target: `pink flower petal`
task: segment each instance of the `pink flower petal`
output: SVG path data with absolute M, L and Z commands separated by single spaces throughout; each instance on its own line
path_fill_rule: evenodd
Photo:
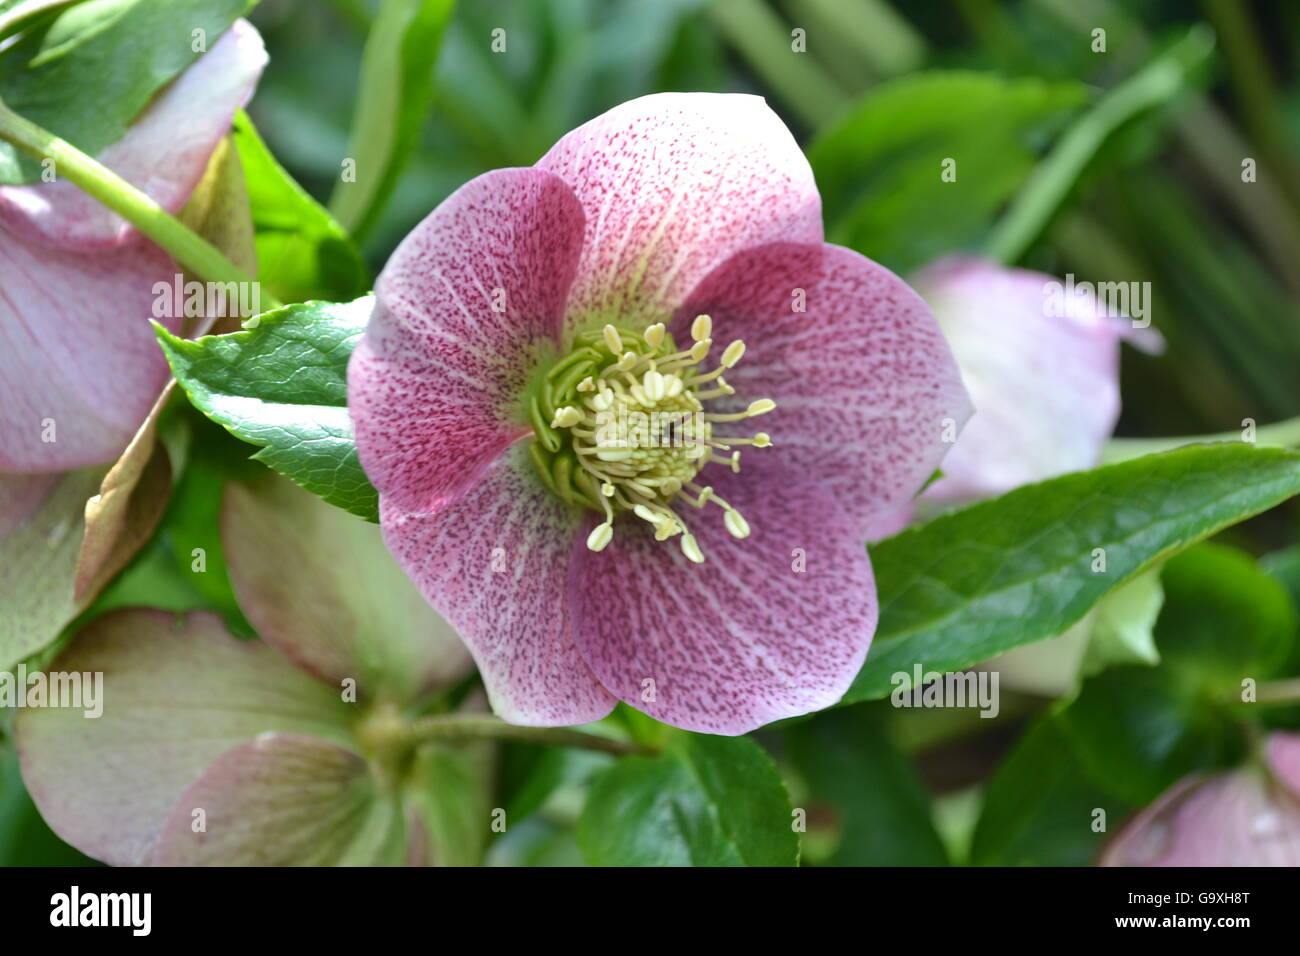
M 0 269 L 5 277 L 0 293 L 0 471 L 56 471 L 112 461 L 126 447 L 168 378 L 168 370 L 149 323 L 155 297 L 153 283 L 168 280 L 177 270 L 169 257 L 154 245 L 142 242 L 94 253 L 70 251 L 21 240 L 0 228 Z M 158 321 L 175 331 L 182 318 L 163 318 Z
M 1300 733 L 1291 733 L 1275 732 L 1269 737 L 1266 750 L 1269 767 L 1278 780 L 1290 789 L 1297 799 L 1300 799 Z
M 718 409 L 741 410 L 758 397 L 775 399 L 778 409 L 755 421 L 719 427 L 719 434 L 770 433 L 774 447 L 742 454 L 742 470 L 764 468 L 770 459 L 809 472 L 836 497 L 840 523 L 847 519 L 862 540 L 871 520 L 905 506 L 933 473 L 951 446 L 944 441 L 945 430 L 955 435 L 970 416 L 970 406 L 948 346 L 924 302 L 894 274 L 858 254 L 837 246 L 778 243 L 749 249 L 731 258 L 705 279 L 678 312 L 671 330 L 679 341 L 686 338 L 692 318 L 701 313 L 713 316 L 713 339 L 721 345 L 741 337 L 747 348 L 739 365 L 725 376 L 737 394 L 714 402 Z M 795 311 L 801 300 L 807 311 Z
M 279 476 L 267 476 L 250 485 L 231 482 L 226 488 L 222 516 L 222 537 L 231 579 L 242 610 L 261 636 L 293 661 L 337 688 L 348 677 L 360 684 L 362 703 L 382 691 L 402 701 L 434 686 L 447 684 L 469 671 L 470 656 L 452 628 L 431 608 L 387 552 L 379 527 L 326 503 Z
M 963 502 L 1001 494 L 1021 485 L 1096 466 L 1118 418 L 1120 404 L 1118 375 L 1119 339 L 1133 331 L 1129 321 L 1102 315 L 1094 299 L 1079 300 L 1080 311 L 1074 315 L 1052 315 L 1048 290 L 1056 278 L 975 259 L 957 259 L 936 264 L 914 277 L 915 285 L 934 310 L 950 342 L 977 413 L 943 464 L 944 476 L 927 490 L 925 499 L 937 502 Z
M 487 173 L 460 188 L 411 232 L 393 254 L 377 283 L 377 305 L 366 333 L 349 366 L 349 404 L 361 461 L 372 483 L 400 509 L 419 513 L 436 512 L 476 482 L 487 467 L 509 445 L 532 430 L 518 402 L 540 353 L 558 337 L 566 295 L 576 267 L 583 228 L 583 210 L 559 178 L 536 169 L 506 169 Z
M 860 534 L 842 516 L 837 501 L 804 468 L 769 466 L 761 483 L 712 465 L 700 477 L 746 517 L 753 533 L 741 541 L 725 532 L 720 508 L 709 506 L 701 513 L 685 505 L 681 508 L 707 560 L 703 565 L 691 564 L 681 552 L 678 538 L 656 543 L 646 524 L 629 516 L 617 520 L 613 540 L 602 552 L 590 552 L 579 536 L 569 577 L 569 594 L 579 648 L 600 681 L 613 695 L 659 720 L 688 730 L 727 735 L 741 735 L 775 720 L 825 708 L 839 700 L 861 667 L 875 629 L 877 608 L 874 579 Z
M 220 755 L 180 797 L 167 820 L 150 864 L 166 866 L 367 866 L 401 864 L 404 854 L 404 825 L 397 802 L 381 793 L 363 756 L 318 737 L 269 732 Z M 203 821 L 203 828 L 195 832 L 196 819 Z
M 238 20 L 217 42 L 159 94 L 119 141 L 103 150 L 97 159 L 173 213 L 179 210 L 200 180 L 219 141 L 229 132 L 235 111 L 248 102 L 267 58 L 259 33 L 246 21 Z M 62 180 L 19 187 L 0 187 L 0 232 L 6 227 L 33 239 L 69 248 L 91 248 L 122 243 L 137 235 L 129 224 L 69 181 Z
M 566 594 L 571 549 L 580 516 L 540 485 L 522 442 L 494 462 L 462 498 L 435 516 L 405 514 L 386 497 L 381 497 L 381 519 L 387 546 L 430 603 L 454 625 L 476 660 L 495 713 L 512 723 L 545 726 L 579 724 L 608 715 L 615 702 L 592 675 L 573 643 L 571 617 Z
M 1281 788 L 1260 766 L 1248 766 L 1232 772 L 1187 778 L 1174 786 L 1124 828 L 1107 847 L 1099 863 L 1104 866 L 1212 867 L 1247 866 L 1300 866 L 1300 808 L 1294 794 Z
M 753 245 L 782 239 L 793 242 L 820 242 L 823 237 L 820 200 L 809 164 L 783 123 L 758 96 L 706 93 L 662 93 L 626 102 L 565 135 L 536 165 L 561 177 L 575 191 L 586 214 L 587 231 L 580 265 L 569 303 L 569 329 L 612 321 L 629 327 L 665 320 L 705 275 L 734 253 Z
M 129 610 L 105 614 L 80 632 L 50 667 L 57 672 L 102 673 L 102 716 L 88 719 L 82 709 L 52 708 L 20 710 L 15 733 L 24 779 L 41 814 L 59 836 L 87 854 L 116 865 L 138 865 L 147 859 L 178 799 L 209 763 L 230 749 L 267 731 L 299 733 L 345 742 L 353 710 L 341 701 L 339 693 L 294 668 L 265 643 L 230 638 L 216 615 L 193 614 L 182 624 L 176 616 L 159 611 Z

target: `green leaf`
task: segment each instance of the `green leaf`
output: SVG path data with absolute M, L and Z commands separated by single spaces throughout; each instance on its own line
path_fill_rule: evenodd
M 329 213 L 295 182 L 270 153 L 246 113 L 236 113 L 232 134 L 244 173 L 253 219 L 259 278 L 275 298 L 283 302 L 298 302 L 313 299 L 348 301 L 365 294 L 371 286 L 368 271 L 351 238 Z
M 685 734 L 674 738 L 664 752 L 654 757 L 625 757 L 594 780 L 578 828 L 578 840 L 588 864 L 623 866 L 767 866 L 796 865 L 800 848 L 788 796 L 770 757 L 751 739 Z
M 251 0 L 170 0 L 164 4 L 148 0 L 90 0 L 67 8 L 54 17 L 34 19 L 30 28 L 0 54 L 0 96 L 11 110 L 52 132 L 92 156 L 119 139 L 159 89 L 187 68 L 200 55 L 192 47 L 193 30 L 203 30 L 209 46 L 252 6 Z M 11 144 L 0 142 L 0 185 L 14 185 L 37 180 L 42 168 L 35 160 L 20 155 Z
M 445 27 L 455 6 L 455 0 L 386 0 L 372 26 L 363 55 L 356 108 L 347 156 L 355 162 L 355 177 L 337 183 L 330 205 L 332 213 L 355 235 L 363 235 L 372 227 L 394 189 L 400 173 L 413 152 L 432 97 L 434 68 Z
M 880 624 L 867 661 L 841 703 L 886 697 L 892 690 L 891 676 L 921 663 L 923 670 L 946 671 L 966 668 L 1011 648 L 1061 634 L 1105 595 L 1140 573 L 1205 537 L 1300 493 L 1300 455 L 1282 450 L 1237 444 L 1196 445 L 1030 485 L 905 531 L 872 548 L 881 611 Z M 1104 553 L 1105 571 L 1092 570 Z
M 55 8 L 69 5 L 83 0 L 0 0 L 0 40 L 22 29 L 29 28 L 36 17 L 45 14 L 50 15 Z
M 998 865 L 1081 866 L 1095 861 L 1112 829 L 1131 808 L 1088 780 L 1056 721 L 1049 716 L 1041 718 L 1023 735 L 986 787 L 983 808 L 974 834 L 970 863 L 980 866 Z M 1097 830 L 1101 819 L 1094 813 L 1103 810 L 1106 830 Z
M 828 863 L 839 866 L 947 865 L 947 855 L 935 829 L 928 796 L 908 759 L 892 743 L 878 717 L 862 707 L 828 711 L 786 730 L 790 756 L 806 782 L 813 803 L 827 803 L 834 809 L 839 821 L 839 844 Z
M 1296 609 L 1286 587 L 1262 569 L 1248 553 L 1222 545 L 1207 544 L 1192 549 L 1166 564 L 1163 574 L 1167 601 L 1157 623 L 1156 637 L 1166 666 L 1211 694 L 1235 692 L 1244 677 L 1262 678 L 1278 675 L 1290 652 L 1296 628 Z
M 1230 762 L 1240 751 L 1240 733 L 1228 706 L 1239 697 L 1244 679 L 1260 681 L 1280 673 L 1291 649 L 1296 626 L 1296 611 L 1284 587 L 1260 569 L 1248 554 L 1229 548 L 1205 543 L 1167 562 L 1163 574 L 1167 602 L 1157 622 L 1156 639 L 1162 658 L 1161 667 L 1117 668 L 1085 683 L 1078 697 L 1060 713 L 1061 727 L 1072 742 L 1092 780 L 1135 804 L 1149 802 L 1179 779 L 1196 770 Z
M 415 756 L 407 802 L 414 812 L 415 831 L 423 838 L 421 863 L 448 866 L 475 866 L 481 862 L 487 840 L 492 808 L 486 791 L 483 752 L 487 747 L 464 750 L 426 746 Z
M 520 742 L 504 742 L 500 747 L 500 767 L 498 773 L 497 798 L 501 807 L 506 810 L 507 820 L 522 820 L 537 811 L 566 780 L 568 762 L 572 752 L 567 749 Z
M 1019 188 L 1036 162 L 1038 145 L 1086 100 L 1082 84 L 1007 78 L 971 72 L 923 72 L 882 85 L 867 95 L 848 115 L 817 137 L 808 150 L 828 221 L 828 240 L 851 247 L 898 271 L 907 271 L 957 248 L 974 246 L 998 210 Z M 955 182 L 941 179 L 944 160 L 955 160 Z
M 196 408 L 244 441 L 261 447 L 254 457 L 332 504 L 372 521 L 377 520 L 378 496 L 361 469 L 346 405 L 348 360 L 368 321 L 373 299 L 365 297 L 346 304 L 316 302 L 292 305 L 255 317 L 256 326 L 240 332 L 191 340 L 177 338 L 158 325 L 154 329 L 176 379 Z
M 1227 762 L 1234 752 L 1235 730 L 1199 695 L 1179 692 L 1162 668 L 1117 668 L 1086 682 L 1075 700 L 1061 713 L 1061 728 L 1079 755 L 1080 764 L 1092 782 L 1134 805 L 1148 804 L 1176 781 L 1191 772 Z

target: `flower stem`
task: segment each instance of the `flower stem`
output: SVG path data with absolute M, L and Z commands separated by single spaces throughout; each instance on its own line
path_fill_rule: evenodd
M 255 281 L 211 244 L 187 227 L 146 194 L 92 158 L 60 138 L 13 112 L 0 99 L 0 139 L 9 142 L 38 160 L 53 159 L 57 173 L 125 219 L 172 256 L 183 268 L 204 280 L 215 282 L 250 282 Z M 279 303 L 263 293 L 262 300 L 267 309 L 279 307 Z
M 421 718 L 407 724 L 402 733 L 408 743 L 414 744 L 434 742 L 456 744 L 482 740 L 515 740 L 555 746 L 581 748 L 616 755 L 623 755 L 648 752 L 643 748 L 627 742 L 567 728 L 551 728 L 514 725 L 488 715 L 441 715 Z
M 1198 27 L 1140 71 L 1107 93 L 1061 137 L 1050 153 L 1036 168 L 1008 211 L 992 230 L 984 250 L 989 257 L 1005 264 L 1013 264 L 1021 258 L 1050 221 L 1091 160 L 1114 131 L 1135 116 L 1170 101 L 1187 86 L 1189 73 L 1208 57 L 1213 47 L 1213 38 L 1206 29 Z
M 1300 678 L 1289 679 L 1263 683 L 1257 687 L 1256 702 L 1269 705 L 1285 705 L 1300 704 Z
M 1239 429 L 1234 431 L 1203 435 L 1148 439 L 1126 438 L 1114 438 L 1107 444 L 1103 457 L 1103 463 L 1115 463 L 1196 443 L 1243 442 L 1243 431 Z M 1292 448 L 1300 446 L 1300 417 L 1296 417 L 1256 428 L 1254 444 L 1261 446 Z
M 841 87 L 810 57 L 792 52 L 791 32 L 774 11 L 760 0 L 716 0 L 707 9 L 714 25 L 726 42 L 736 49 L 742 58 L 804 122 L 815 129 L 824 125 L 848 107 L 848 98 Z

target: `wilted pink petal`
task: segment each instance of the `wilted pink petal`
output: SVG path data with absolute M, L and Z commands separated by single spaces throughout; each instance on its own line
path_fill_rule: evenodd
M 228 569 L 241 608 L 261 637 L 296 663 L 336 687 L 348 677 L 360 684 L 363 701 L 380 692 L 403 699 L 460 677 L 470 666 L 469 654 L 450 626 L 432 609 L 393 560 L 377 526 L 326 503 L 283 478 L 267 476 L 250 485 L 233 482 L 227 485 L 222 515 L 222 536 Z
M 742 541 L 730 536 L 716 513 L 696 515 L 690 527 L 708 561 L 697 566 L 676 549 L 655 540 L 648 527 L 621 528 L 605 551 L 591 552 L 578 537 L 568 581 L 579 647 L 604 687 L 616 696 L 657 719 L 693 731 L 731 735 L 743 734 L 774 720 L 815 711 L 838 701 L 860 668 L 875 629 L 877 608 L 874 580 L 861 536 L 841 518 L 839 502 L 813 476 L 801 469 L 773 464 L 761 469 L 761 476 L 721 474 L 714 482 L 717 493 L 747 518 L 753 533 Z
M 381 518 L 388 547 L 430 603 L 452 623 L 472 651 L 496 714 L 514 723 L 546 726 L 584 723 L 606 716 L 616 703 L 595 678 L 574 644 L 568 589 L 570 554 L 580 516 L 540 486 L 521 447 L 517 446 L 494 463 L 459 501 L 433 516 L 408 515 L 381 498 Z
M 850 516 L 863 541 L 869 520 L 903 507 L 936 469 L 950 447 L 943 437 L 955 437 L 970 416 L 970 406 L 951 353 L 927 305 L 893 273 L 855 252 L 832 245 L 803 246 L 781 243 L 744 250 L 710 273 L 679 310 L 670 331 L 687 342 L 692 319 L 703 312 L 713 317 L 713 334 L 720 344 L 743 338 L 747 347 L 741 362 L 725 376 L 737 395 L 716 399 L 718 411 L 740 411 L 756 397 L 775 398 L 778 407 L 759 421 L 759 427 L 773 436 L 774 447 L 746 454 L 747 468 L 769 457 L 796 461 L 832 493 L 843 516 Z M 739 424 L 717 429 L 721 434 L 751 434 L 753 428 Z
M 1054 277 L 976 259 L 956 259 L 939 262 L 912 278 L 917 289 L 933 309 L 951 345 L 976 412 L 951 453 L 943 460 L 943 475 L 923 496 L 935 502 L 963 502 L 1001 494 L 1021 485 L 1096 466 L 1119 415 L 1119 340 L 1136 334 L 1129 320 L 1104 315 L 1095 298 L 1077 298 L 1074 309 L 1060 310 L 1050 292 Z
M 334 689 L 302 673 L 265 643 L 232 639 L 214 614 L 196 613 L 184 621 L 162 611 L 129 610 L 109 613 L 91 623 L 49 667 L 54 672 L 102 673 L 101 716 L 88 719 L 82 710 L 59 708 L 24 709 L 18 714 L 16 737 L 24 778 L 41 815 L 62 838 L 89 855 L 119 866 L 146 862 L 179 798 L 209 763 L 228 750 L 271 730 L 345 741 L 352 710 Z
M 577 262 L 583 227 L 583 211 L 561 179 L 535 169 L 509 169 L 486 174 L 464 185 L 409 234 L 391 257 L 377 283 L 377 304 L 366 335 L 355 351 L 349 369 L 349 408 L 356 427 L 358 451 L 368 476 L 397 507 L 410 511 L 435 512 L 472 485 L 507 446 L 532 431 L 517 404 L 543 348 L 551 348 L 560 330 L 565 299 Z
M 626 102 L 565 135 L 536 165 L 561 177 L 580 199 L 587 225 L 582 257 L 568 307 L 568 328 L 614 321 L 631 328 L 665 319 L 709 272 L 742 248 L 775 241 L 820 242 L 823 236 L 820 200 L 809 164 L 785 126 L 760 97 L 734 94 L 660 93 Z
M 121 570 L 152 535 L 168 504 L 173 474 L 168 450 L 157 438 L 158 422 L 172 395 L 174 382 L 163 389 L 146 419 L 119 458 L 105 475 L 97 493 L 87 500 L 85 508 L 85 533 L 76 565 L 75 594 L 79 602 L 89 602 Z
M 267 732 L 220 755 L 178 799 L 147 862 L 163 866 L 368 866 L 401 864 L 405 851 L 403 821 L 397 799 L 380 791 L 365 759 L 354 751 L 317 737 Z
M 1257 866 L 1300 866 L 1300 790 L 1295 789 L 1297 766 L 1300 762 L 1300 734 L 1275 733 L 1268 739 L 1266 764 L 1252 764 L 1231 772 L 1191 777 L 1177 784 L 1124 828 L 1106 849 L 1099 863 L 1105 866 L 1179 866 L 1202 867 Z

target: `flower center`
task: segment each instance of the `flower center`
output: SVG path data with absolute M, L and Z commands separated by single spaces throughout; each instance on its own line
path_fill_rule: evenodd
M 770 398 L 752 401 L 745 411 L 730 414 L 705 412 L 705 401 L 735 393 L 722 374 L 737 365 L 746 348 L 740 339 L 727 346 L 717 367 L 707 371 L 702 368 L 712 344 L 710 316 L 701 315 L 691 324 L 692 347 L 680 351 L 660 322 L 639 333 L 609 325 L 577 335 L 570 353 L 550 367 L 529 408 L 536 437 L 529 450 L 545 484 L 562 499 L 601 511 L 607 519 L 586 538 L 589 549 L 600 552 L 612 540 L 614 516 L 626 511 L 653 526 L 657 541 L 679 536 L 683 553 L 696 564 L 705 560 L 684 516 L 690 506 L 703 511 L 709 503 L 721 508 L 725 528 L 736 538 L 748 537 L 751 528 L 737 509 L 695 480 L 706 463 L 720 463 L 739 473 L 740 446 L 769 447 L 772 439 L 765 433 L 739 437 L 717 435 L 714 426 L 764 414 L 777 406 Z

